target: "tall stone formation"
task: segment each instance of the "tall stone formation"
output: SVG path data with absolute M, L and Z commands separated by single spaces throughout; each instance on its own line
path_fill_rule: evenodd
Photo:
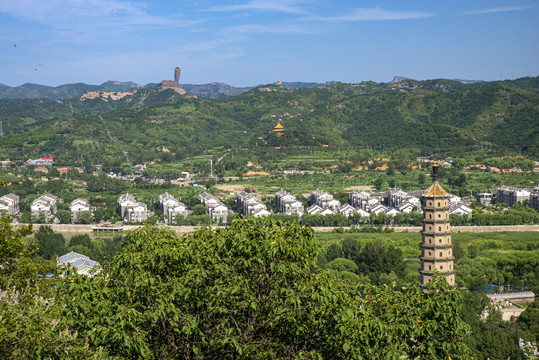
M 175 83 L 179 88 L 179 82 L 181 69 L 178 67 L 176 67 L 174 71 L 174 79 Z
M 438 184 L 438 165 L 434 163 L 433 170 L 433 183 L 425 192 L 422 197 L 423 211 L 424 215 L 422 232 L 420 279 L 422 288 L 431 280 L 435 271 L 445 276 L 447 281 L 451 286 L 455 286 L 455 273 L 453 261 L 451 233 L 449 213 L 449 196 L 442 187 Z
M 184 96 L 187 92 L 179 85 L 179 82 L 181 70 L 178 66 L 174 70 L 174 80 L 162 80 L 159 86 L 160 90 L 172 89 L 178 93 Z

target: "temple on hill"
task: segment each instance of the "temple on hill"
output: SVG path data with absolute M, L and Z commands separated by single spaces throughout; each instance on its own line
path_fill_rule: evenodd
M 423 221 L 421 252 L 420 283 L 423 288 L 432 278 L 435 271 L 440 274 L 444 275 L 447 281 L 451 286 L 455 286 L 455 274 L 452 251 L 452 244 L 449 211 L 449 196 L 438 182 L 438 165 L 434 163 L 433 170 L 433 183 L 425 192 L 422 197 L 423 211 L 424 216 Z
M 281 136 L 284 132 L 284 128 L 279 122 L 274 128 L 272 131 L 274 133 L 278 136 Z

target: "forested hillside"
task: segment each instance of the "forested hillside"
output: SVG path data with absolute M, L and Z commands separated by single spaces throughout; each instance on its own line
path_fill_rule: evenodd
M 133 163 L 159 159 L 165 161 L 199 154 L 212 147 L 302 146 L 357 147 L 392 150 L 407 148 L 418 149 L 424 153 L 456 153 L 485 147 L 497 154 L 512 153 L 539 156 L 539 105 L 538 78 L 525 78 L 513 81 L 467 84 L 449 80 L 416 81 L 412 80 L 383 84 L 367 82 L 359 84 L 338 84 L 314 88 L 290 89 L 275 85 L 262 86 L 237 96 L 218 101 L 182 97 L 172 90 L 158 91 L 154 88 L 138 90 L 135 94 L 116 101 L 109 99 L 80 100 L 76 98 L 60 102 L 48 100 L 0 100 L 0 118 L 3 122 L 4 135 L 0 148 L 5 157 L 20 159 L 39 156 L 54 156 L 57 163 L 71 165 L 88 158 L 94 163 L 126 162 L 125 153 Z M 271 136 L 271 130 L 279 121 L 286 128 L 282 137 Z
M 108 81 L 99 85 L 90 85 L 82 83 L 66 84 L 54 87 L 28 83 L 15 87 L 11 87 L 6 85 L 0 84 L 0 98 L 11 99 L 40 99 L 45 98 L 53 100 L 59 100 L 81 96 L 86 90 L 97 91 L 124 91 L 141 87 L 141 85 L 130 82 L 124 82 Z

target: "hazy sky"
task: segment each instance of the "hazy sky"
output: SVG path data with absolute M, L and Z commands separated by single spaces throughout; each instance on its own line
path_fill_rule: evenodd
M 487 0 L 465 1 L 402 0 L 386 1 L 291 0 L 287 1 L 251 0 L 194 1 L 163 0 L 141 1 L 113 0 L 0 0 L 0 83 L 17 86 L 27 82 L 50 85 L 79 82 L 98 84 L 108 80 L 132 81 L 144 84 L 172 78 L 175 65 L 183 68 L 180 82 L 198 84 L 212 82 L 223 82 L 236 86 L 258 85 L 278 81 L 309 81 L 322 82 L 334 80 L 352 83 L 367 80 L 387 83 L 397 74 L 417 79 L 450 78 L 492 80 L 539 75 L 539 4 L 536 0 L 510 1 Z

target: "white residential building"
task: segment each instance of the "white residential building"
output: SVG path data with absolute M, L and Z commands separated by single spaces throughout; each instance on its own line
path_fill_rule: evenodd
M 19 213 L 19 206 L 20 198 L 19 196 L 12 193 L 0 197 L 0 212 L 4 211 L 9 215 L 15 215 Z
M 537 187 L 531 192 L 529 202 L 529 206 L 537 211 L 539 211 L 539 187 Z
M 360 214 L 360 217 L 369 217 L 369 213 L 366 211 L 360 208 L 361 209 L 356 209 L 355 212 L 356 213 Z
M 379 203 L 378 203 L 370 208 L 370 212 L 375 212 L 373 213 L 378 214 L 379 212 L 383 212 L 385 213 L 388 209 L 387 207 Z
M 71 217 L 71 222 L 74 223 L 77 221 L 77 214 L 84 211 L 91 211 L 91 209 L 89 201 L 85 199 L 80 198 L 76 198 L 78 199 L 73 200 L 70 205 Z
M 318 214 L 323 215 L 331 215 L 336 213 L 336 212 L 333 208 L 329 207 L 325 208 Z
M 386 215 L 389 215 L 394 217 L 395 215 L 400 213 L 400 211 L 398 209 L 394 208 L 389 208 L 391 209 L 387 209 L 385 212 Z
M 261 208 L 261 209 L 253 211 L 251 214 L 252 216 L 257 217 L 266 217 L 268 216 L 272 213 L 265 208 Z
M 490 205 L 492 202 L 493 198 L 493 194 L 491 193 L 478 193 L 477 196 L 477 202 L 479 202 L 484 205 Z
M 502 186 L 502 187 L 496 189 L 495 202 L 500 203 L 505 203 L 511 206 L 517 202 L 521 202 L 525 200 L 529 200 L 530 196 L 530 192 L 526 189 L 520 189 L 509 187 Z
M 461 203 L 462 201 L 461 197 L 460 197 L 456 195 L 450 195 L 449 200 L 449 205 L 452 206 L 452 205 L 455 206 Z
M 118 202 L 118 210 L 119 214 L 123 217 L 126 222 L 142 222 L 146 220 L 151 215 L 147 208 L 147 205 L 144 203 L 136 201 L 133 195 L 129 194 L 124 194 L 119 197 Z
M 368 193 L 364 191 L 358 190 L 354 190 L 350 195 L 350 203 L 354 208 L 366 210 L 368 206 L 367 202 L 371 197 L 370 193 Z
M 323 191 L 317 189 L 311 193 L 310 197 L 310 201 L 311 205 L 315 204 L 319 206 L 324 209 L 331 208 L 334 212 L 338 210 L 341 205 L 339 201 L 333 198 L 333 196 Z
M 472 209 L 469 207 L 463 204 L 453 204 L 455 205 L 450 205 L 449 214 L 465 215 L 466 216 L 471 217 L 472 215 Z
M 415 205 L 411 204 L 411 203 L 407 201 L 398 206 L 397 208 L 399 212 L 404 213 L 411 213 L 413 210 Z M 417 210 L 417 207 L 416 208 Z
M 165 216 L 168 224 L 174 224 L 177 214 L 185 217 L 191 213 L 183 203 L 178 200 L 172 195 L 168 193 L 164 193 L 158 197 L 158 202 L 159 200 L 158 206 L 161 211 Z
M 393 207 L 396 208 L 406 201 L 411 197 L 405 192 L 399 189 L 391 189 L 388 194 L 387 197 L 387 203 L 389 207 Z
M 312 215 L 316 214 L 320 214 L 323 210 L 321 207 L 315 204 L 314 204 L 310 206 L 306 209 L 307 214 Z
M 345 204 L 341 206 L 338 211 L 342 214 L 346 216 L 348 218 L 352 218 L 354 213 L 358 211 L 355 208 L 349 204 Z
M 254 213 L 258 213 L 262 210 L 269 212 L 266 205 L 257 197 L 250 193 L 242 192 L 237 194 L 236 195 L 236 203 L 238 211 L 241 211 L 242 215 L 244 216 L 254 215 Z
M 225 223 L 227 222 L 228 214 L 228 208 L 220 201 L 212 195 L 208 193 L 204 192 L 198 195 L 197 199 L 200 204 L 204 205 L 206 209 L 206 213 L 211 217 L 212 221 L 219 221 Z
M 46 194 L 39 197 L 32 202 L 31 209 L 32 219 L 37 219 L 43 214 L 47 222 L 54 217 L 55 212 L 56 213 L 58 197 L 51 194 Z
M 304 207 L 303 203 L 297 200 L 294 196 L 287 192 L 282 190 L 275 193 L 275 203 L 277 208 L 283 213 L 289 215 L 298 214 L 301 216 L 304 212 Z

